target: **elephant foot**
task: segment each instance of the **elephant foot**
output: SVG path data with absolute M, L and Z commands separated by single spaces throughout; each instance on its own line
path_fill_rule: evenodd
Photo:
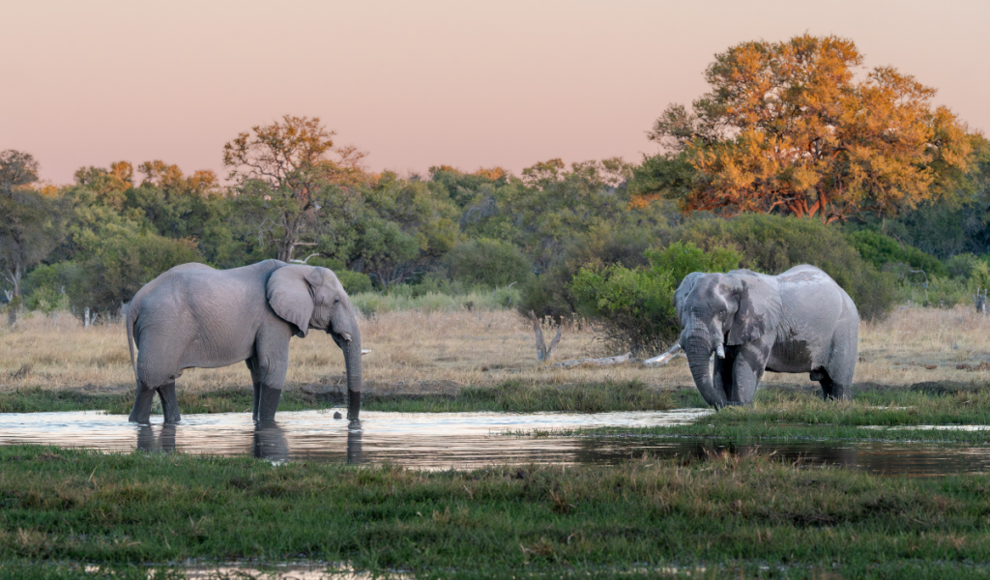
M 153 399 L 156 391 L 153 389 L 142 388 L 138 390 L 134 406 L 128 420 L 132 423 L 136 423 L 142 425 L 150 425 L 150 416 Z
M 269 422 L 273 422 L 282 390 L 271 388 L 263 388 L 258 407 L 258 413 L 255 419 L 256 423 L 260 424 Z
M 157 389 L 162 406 L 165 424 L 173 425 L 181 422 L 181 417 L 178 408 L 174 382 L 172 382 Z

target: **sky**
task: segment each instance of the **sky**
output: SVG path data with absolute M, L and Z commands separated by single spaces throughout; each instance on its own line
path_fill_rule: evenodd
M 539 161 L 561 157 L 566 163 L 619 156 L 632 163 L 659 151 L 645 133 L 669 103 L 689 103 L 707 90 L 702 73 L 715 54 L 748 40 L 782 41 L 804 33 L 852 38 L 865 57 L 865 68 L 891 65 L 939 91 L 934 103 L 948 106 L 972 128 L 990 132 L 990 3 L 985 0 L 724 1 L 444 0 L 334 2 L 282 0 L 278 2 L 175 0 L 169 2 L 4 0 L 0 6 L 0 148 L 30 152 L 41 165 L 41 178 L 56 184 L 70 183 L 75 169 L 125 160 L 136 164 L 157 158 L 189 172 L 210 168 L 223 177 L 222 145 L 253 126 L 270 124 L 286 114 L 316 117 L 337 133 L 337 143 L 365 150 L 368 170 L 424 174 L 430 166 L 445 164 L 469 171 L 498 165 L 517 173 Z

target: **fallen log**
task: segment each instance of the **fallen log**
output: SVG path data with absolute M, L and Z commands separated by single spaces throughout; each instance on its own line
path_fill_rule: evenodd
M 649 366 L 659 366 L 667 363 L 674 358 L 678 356 L 687 357 L 683 349 L 679 344 L 675 344 L 673 347 L 664 353 L 656 357 L 648 359 L 643 361 L 643 364 Z
M 583 365 L 605 366 L 618 364 L 622 364 L 630 360 L 632 353 L 628 352 L 618 356 L 599 358 L 592 358 L 564 361 L 550 365 L 551 368 L 570 368 Z

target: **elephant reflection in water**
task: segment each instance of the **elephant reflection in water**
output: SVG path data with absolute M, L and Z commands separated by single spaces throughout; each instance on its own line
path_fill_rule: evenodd
M 252 452 L 255 457 L 272 461 L 285 461 L 289 459 L 290 453 L 288 442 L 284 431 L 275 421 L 267 421 L 254 424 Z M 177 426 L 173 424 L 164 424 L 157 435 L 150 425 L 140 425 L 137 432 L 137 449 L 146 452 L 174 452 L 176 447 L 176 434 Z M 355 464 L 363 462 L 362 451 L 362 433 L 360 421 L 352 421 L 347 428 L 347 462 Z
M 175 450 L 176 440 L 176 425 L 172 424 L 166 424 L 162 426 L 160 434 L 156 435 L 150 425 L 141 425 L 138 430 L 137 437 L 137 449 L 146 452 L 161 452 L 170 453 Z
M 255 457 L 272 461 L 284 461 L 289 459 L 290 454 L 289 447 L 284 430 L 276 422 L 260 422 L 255 425 L 253 452 Z M 352 421 L 347 427 L 347 463 L 357 464 L 362 462 L 362 433 L 360 421 Z

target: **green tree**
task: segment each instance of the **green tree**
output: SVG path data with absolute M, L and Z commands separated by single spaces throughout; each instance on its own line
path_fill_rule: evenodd
M 196 240 L 199 253 L 208 263 L 224 268 L 241 266 L 249 259 L 250 240 L 239 239 L 239 235 L 245 234 L 241 221 L 234 211 L 235 202 L 220 185 L 212 171 L 197 171 L 188 177 L 176 166 L 157 160 L 140 164 L 138 171 L 145 175 L 141 185 L 125 191 L 122 209 L 125 213 L 134 210 L 140 211 L 158 234 L 166 238 Z
M 526 282 L 531 275 L 532 264 L 518 248 L 507 242 L 483 238 L 462 242 L 455 246 L 444 259 L 450 272 L 450 277 L 469 286 L 486 286 L 490 288 L 509 285 L 515 282 Z
M 358 189 L 360 201 L 352 210 L 349 227 L 354 240 L 346 246 L 347 262 L 350 269 L 368 274 L 383 288 L 408 280 L 433 268 L 458 240 L 459 232 L 455 218 L 457 214 L 456 206 L 448 197 L 437 195 L 423 182 L 402 179 L 392 172 L 385 172 L 371 183 Z
M 366 178 L 359 165 L 365 154 L 350 146 L 337 146 L 333 139 L 335 132 L 322 126 L 320 119 L 285 115 L 281 121 L 269 125 L 252 127 L 251 132 L 243 132 L 224 146 L 224 165 L 230 169 L 229 178 L 237 182 L 242 213 L 251 220 L 261 244 L 274 246 L 277 258 L 287 262 L 292 260 L 298 247 L 315 247 L 321 221 L 320 191 L 333 187 L 351 187 Z
M 21 280 L 29 268 L 43 260 L 57 244 L 60 237 L 58 200 L 36 191 L 30 187 L 37 181 L 38 164 L 30 154 L 13 150 L 0 151 L 0 217 L 0 267 L 3 278 L 11 287 L 9 299 L 19 300 L 21 296 Z

